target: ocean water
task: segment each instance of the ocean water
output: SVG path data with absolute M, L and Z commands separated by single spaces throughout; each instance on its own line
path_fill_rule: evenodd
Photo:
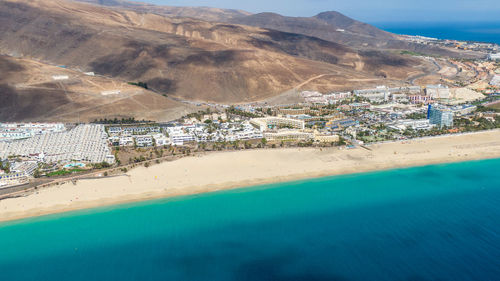
M 0 281 L 26 280 L 239 280 L 312 280 L 500 280 L 500 159 L 496 159 L 331 177 L 152 201 L 54 215 L 0 224 Z
M 414 22 L 400 22 L 378 23 L 374 23 L 375 26 L 382 29 L 396 34 L 417 35 L 431 37 L 441 39 L 448 39 L 485 42 L 500 44 L 500 21 L 495 22 L 469 22 L 454 23 Z

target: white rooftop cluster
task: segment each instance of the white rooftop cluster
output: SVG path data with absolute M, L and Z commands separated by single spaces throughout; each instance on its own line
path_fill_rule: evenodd
M 0 123 L 0 141 L 9 141 L 18 139 L 22 139 L 32 137 L 36 135 L 52 132 L 61 132 L 66 130 L 65 126 L 61 123 Z
M 497 54 L 489 54 L 488 57 L 490 60 L 500 60 L 500 53 L 495 53 Z
M 182 145 L 186 142 L 205 142 L 228 141 L 260 139 L 263 137 L 262 133 L 256 129 L 247 121 L 239 123 L 222 123 L 220 129 L 210 132 L 205 124 L 176 126 L 167 128 L 168 134 L 173 145 Z
M 394 129 L 402 131 L 407 130 L 405 129 L 411 128 L 415 130 L 427 130 L 431 129 L 436 125 L 430 124 L 430 120 L 426 119 L 420 119 L 418 120 L 398 120 L 393 123 L 388 125 L 388 127 Z
M 306 102 L 312 104 L 321 104 L 325 105 L 330 104 L 335 104 L 344 99 L 350 98 L 352 94 L 351 92 L 346 92 L 332 93 L 324 95 L 322 93 L 315 91 L 305 91 L 301 92 L 301 97 L 303 97 Z
M 420 93 L 421 89 L 419 86 L 400 87 L 396 87 L 390 88 L 384 85 L 374 88 L 368 89 L 355 90 L 353 91 L 355 95 L 369 99 L 371 101 L 381 101 L 396 100 L 405 99 L 407 94 L 416 94 Z
M 265 117 L 263 118 L 255 118 L 250 120 L 250 123 L 258 128 L 262 132 L 263 132 L 269 129 L 277 129 L 285 127 L 286 128 L 291 128 L 303 130 L 305 127 L 305 122 L 301 120 L 292 119 L 288 118 L 276 117 Z
M 109 163 L 114 163 L 114 157 L 110 152 L 107 141 L 107 135 L 102 125 L 92 125 L 86 124 L 84 125 L 79 125 L 71 130 L 63 132 L 53 133 L 49 133 L 41 135 L 37 135 L 32 138 L 10 142 L 0 143 L 0 159 L 4 159 L 11 155 L 20 156 L 39 160 L 47 163 L 64 162 L 73 160 L 86 161 L 93 163 L 97 163 L 105 161 Z
M 427 85 L 425 91 L 426 95 L 432 98 L 446 99 L 450 98 L 451 94 L 449 87 L 444 85 L 439 84 L 437 85 Z
M 490 82 L 490 85 L 496 86 L 500 86 L 500 75 L 495 75 Z

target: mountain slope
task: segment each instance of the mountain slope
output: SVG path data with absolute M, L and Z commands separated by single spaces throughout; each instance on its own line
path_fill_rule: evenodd
M 396 40 L 395 36 L 387 32 L 378 29 L 370 25 L 353 20 L 337 12 L 326 12 L 313 17 L 308 18 L 304 17 L 288 17 L 272 13 L 262 13 L 253 15 L 237 17 L 228 20 L 233 23 L 272 29 L 290 33 L 305 34 L 325 40 L 345 44 L 354 47 L 375 47 L 380 48 L 386 46 L 388 40 Z
M 0 53 L 38 61 L 44 61 L 82 71 L 93 71 L 110 79 L 123 82 L 145 82 L 156 92 L 180 99 L 226 103 L 237 103 L 261 100 L 278 95 L 315 76 L 328 75 L 317 85 L 314 81 L 303 87 L 328 90 L 343 90 L 370 84 L 394 84 L 424 70 L 425 63 L 417 59 L 373 51 L 358 51 L 344 45 L 302 35 L 241 25 L 216 23 L 188 18 L 175 18 L 123 9 L 106 7 L 60 0 L 10 0 L 0 2 Z
M 189 17 L 206 21 L 241 24 L 316 37 L 327 41 L 339 43 L 358 49 L 375 49 L 379 51 L 392 51 L 404 50 L 432 55 L 445 56 L 460 58 L 481 58 L 482 54 L 474 52 L 465 52 L 443 47 L 433 46 L 405 41 L 397 35 L 386 32 L 368 24 L 360 22 L 334 11 L 324 12 L 312 17 L 288 17 L 272 13 L 252 14 L 244 11 L 198 7 L 180 7 L 158 6 L 136 2 L 120 0 L 77 0 L 90 3 L 110 5 L 141 12 L 148 12 L 171 17 L 172 16 Z
M 237 17 L 250 15 L 251 13 L 244 11 L 232 9 L 223 9 L 207 7 L 185 7 L 163 6 L 137 2 L 118 0 L 77 0 L 80 2 L 88 3 L 106 6 L 130 9 L 140 12 L 158 14 L 171 17 L 185 17 L 209 21 L 224 22 L 232 18 Z
M 0 121 L 58 121 L 69 122 L 90 121 L 103 118 L 125 118 L 134 117 L 138 120 L 169 120 L 191 111 L 190 108 L 150 91 L 108 78 L 86 75 L 80 72 L 25 59 L 18 59 L 6 56 L 0 56 L 0 113 Z M 54 81 L 53 76 L 67 76 L 68 79 Z

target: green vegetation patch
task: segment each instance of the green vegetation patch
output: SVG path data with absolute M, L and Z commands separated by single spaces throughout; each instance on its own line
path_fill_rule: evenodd
M 128 84 L 144 88 L 144 89 L 148 89 L 148 86 L 146 82 L 142 82 L 138 81 L 140 82 L 129 82 Z
M 62 176 L 68 175 L 70 174 L 77 173 L 85 171 L 84 169 L 80 169 L 76 168 L 74 169 L 67 170 L 65 169 L 61 170 L 48 173 L 49 174 L 46 174 L 47 177 Z

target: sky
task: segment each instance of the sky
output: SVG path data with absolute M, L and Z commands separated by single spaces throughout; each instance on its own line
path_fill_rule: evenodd
M 274 12 L 289 16 L 312 16 L 320 12 L 334 10 L 361 21 L 372 23 L 381 22 L 415 22 L 419 21 L 434 22 L 438 21 L 449 22 L 476 21 L 500 21 L 500 0 L 135 0 L 162 5 L 179 6 L 203 6 L 223 8 L 242 9 L 253 13 L 266 12 Z

